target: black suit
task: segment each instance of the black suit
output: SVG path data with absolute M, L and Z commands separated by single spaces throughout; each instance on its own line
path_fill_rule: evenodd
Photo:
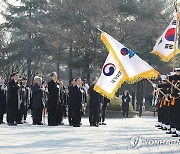
M 48 101 L 48 125 L 56 125 L 56 111 L 58 99 L 58 95 L 59 89 L 57 86 L 57 83 L 52 80 L 49 82 L 48 83 L 48 90 L 49 94 Z
M 7 122 L 11 124 L 14 124 L 12 123 L 17 122 L 17 118 L 18 102 L 18 91 L 19 87 L 17 83 L 17 82 L 14 81 L 14 80 L 10 80 L 12 81 L 9 81 L 8 85 L 8 89 L 7 94 L 8 94 L 7 101 Z
M 3 116 L 5 112 L 6 96 L 6 94 L 3 88 L 2 89 L 2 85 L 0 85 L 0 125 L 3 121 Z
M 70 125 L 72 125 L 72 112 L 73 114 L 72 109 L 73 107 L 72 106 L 74 101 L 73 94 L 74 96 L 73 91 L 73 87 L 75 86 L 71 85 L 68 87 L 69 92 L 69 96 L 68 105 L 68 120 Z
M 89 109 L 90 109 L 89 118 L 90 125 L 95 125 L 99 123 L 100 115 L 100 107 L 101 99 L 101 95 L 98 93 L 93 89 L 94 87 L 94 85 L 92 85 L 89 89 L 88 91 L 90 96 Z
M 82 101 L 82 94 L 80 90 L 80 87 L 76 86 L 74 86 L 72 90 L 73 96 L 73 100 L 74 100 L 72 104 L 72 109 L 73 113 L 72 120 L 73 126 L 79 126 L 81 121 L 81 111 L 82 103 L 81 105 Z
M 38 125 L 42 123 L 42 117 L 43 101 L 43 91 L 39 85 L 37 84 L 33 84 L 31 90 L 32 88 L 32 100 L 33 116 L 33 124 L 37 124 Z

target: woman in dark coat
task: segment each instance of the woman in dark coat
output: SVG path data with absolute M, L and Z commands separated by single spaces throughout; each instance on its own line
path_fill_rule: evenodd
M 122 105 L 123 117 L 126 118 L 124 117 L 128 118 L 129 105 L 130 99 L 129 93 L 126 89 L 123 93 L 122 98 Z

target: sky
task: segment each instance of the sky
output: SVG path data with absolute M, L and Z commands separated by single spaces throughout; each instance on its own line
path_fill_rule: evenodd
M 20 1 L 16 0 L 8 0 L 8 2 L 16 6 L 19 6 L 20 5 Z M 0 12 L 5 10 L 6 6 L 3 2 L 3 0 L 0 0 Z M 4 22 L 5 22 L 5 21 L 2 15 L 0 13 L 0 24 Z

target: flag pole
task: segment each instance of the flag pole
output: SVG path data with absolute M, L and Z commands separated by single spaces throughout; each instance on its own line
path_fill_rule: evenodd
M 100 29 L 101 28 L 96 27 L 98 31 L 99 30 L 101 33 L 105 32 Z
M 168 96 L 157 87 L 153 87 L 156 89 L 164 96 L 166 97 Z M 146 78 L 153 86 L 154 84 L 150 79 Z
M 175 72 L 176 58 L 176 52 L 177 46 L 176 48 L 178 36 L 178 24 L 179 26 L 178 17 L 178 7 L 177 0 L 174 2 L 174 4 L 177 16 L 176 19 L 176 29 L 174 41 L 174 50 L 173 63 L 173 72 Z
M 174 84 L 167 79 L 164 80 L 166 81 L 170 84 L 176 89 L 179 91 L 180 91 L 180 88 L 179 88 Z

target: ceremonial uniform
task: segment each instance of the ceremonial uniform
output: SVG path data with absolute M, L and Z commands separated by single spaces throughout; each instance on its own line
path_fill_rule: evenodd
M 162 129 L 165 130 L 170 129 L 170 113 L 168 105 L 169 105 L 169 100 L 167 100 L 167 97 L 163 96 L 164 95 L 160 94 L 160 99 L 158 111 L 159 111 L 158 114 L 158 122 L 161 122 L 162 124 Z M 168 95 L 170 92 L 170 88 L 171 88 L 170 84 L 169 84 L 165 81 L 164 81 L 158 85 L 158 89 L 159 87 L 161 91 L 167 96 L 168 96 Z
M 180 109 L 180 91 L 178 90 L 174 87 L 173 90 L 172 94 L 171 97 L 172 95 L 171 105 L 172 105 L 174 110 L 172 111 L 174 111 L 173 116 L 174 119 L 173 120 L 174 124 L 173 122 L 173 128 L 176 128 L 176 133 L 175 137 L 176 137 L 180 136 L 180 111 L 179 113 Z M 176 87 L 180 88 L 180 82 L 179 78 L 180 80 L 180 75 L 178 76 L 179 75 L 175 75 L 174 78 L 175 82 L 176 80 L 175 85 Z

